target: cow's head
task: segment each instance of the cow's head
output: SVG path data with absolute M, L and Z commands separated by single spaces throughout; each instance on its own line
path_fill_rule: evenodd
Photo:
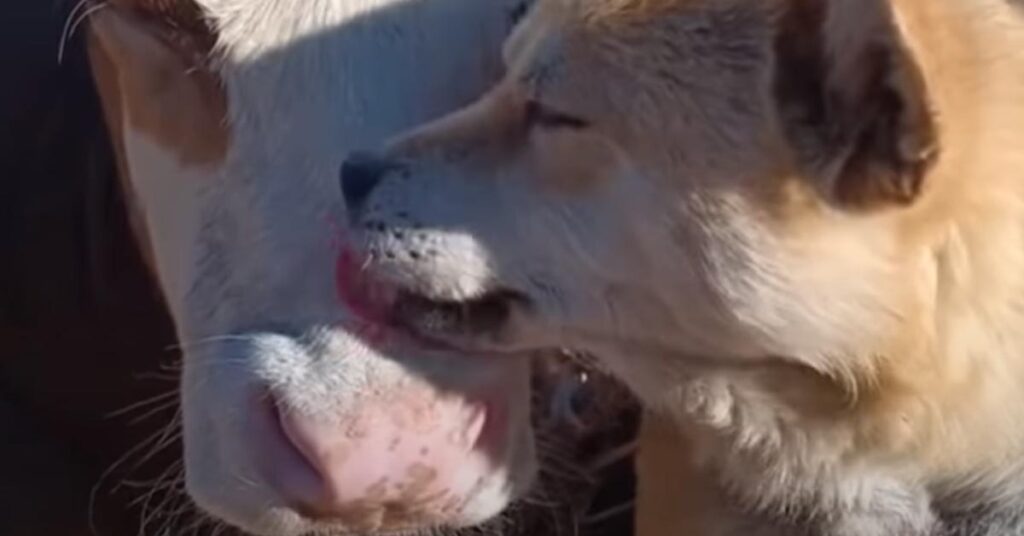
M 316 0 L 299 4 L 261 0 L 114 0 L 92 11 L 89 53 L 141 242 L 175 320 L 184 356 L 183 393 L 186 488 L 199 505 L 217 517 L 256 533 L 286 535 L 312 532 L 387 531 L 476 524 L 493 516 L 530 484 L 535 466 L 529 418 L 527 362 L 451 356 L 441 351 L 406 350 L 393 336 L 364 322 L 342 303 L 347 282 L 360 271 L 345 260 L 344 215 L 335 180 L 338 163 L 351 148 L 370 146 L 403 128 L 438 115 L 471 98 L 500 72 L 499 48 L 521 0 Z

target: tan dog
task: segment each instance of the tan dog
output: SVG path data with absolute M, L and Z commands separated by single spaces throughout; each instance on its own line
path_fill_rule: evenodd
M 403 137 L 384 155 L 353 155 L 343 167 L 343 185 L 369 275 L 400 290 L 391 306 L 394 320 L 421 337 L 465 350 L 502 352 L 563 345 L 592 351 L 654 409 L 670 413 L 689 444 L 676 450 L 690 492 L 679 503 L 678 535 L 885 535 L 1017 533 L 1024 501 L 1024 40 L 1016 11 L 1003 0 L 545 0 L 506 43 L 507 77 L 477 104 Z

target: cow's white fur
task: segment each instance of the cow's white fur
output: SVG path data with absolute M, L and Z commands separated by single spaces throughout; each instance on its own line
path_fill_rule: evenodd
M 187 165 L 143 131 L 127 128 L 124 137 L 133 190 L 144 213 L 160 282 L 172 310 L 185 355 L 183 386 L 187 487 L 200 506 L 227 521 L 257 533 L 285 536 L 319 529 L 286 507 L 254 473 L 246 408 L 270 386 L 292 410 L 339 419 L 358 411 L 358 397 L 374 391 L 394 389 L 423 376 L 442 385 L 470 389 L 503 374 L 518 433 L 506 467 L 497 469 L 464 511 L 462 523 L 474 523 L 492 516 L 527 484 L 533 465 L 527 421 L 527 364 L 452 364 L 437 356 L 427 360 L 405 355 L 381 355 L 338 326 L 349 317 L 336 298 L 334 262 L 345 216 L 337 183 L 337 169 L 347 151 L 373 145 L 404 128 L 439 115 L 471 99 L 500 74 L 500 46 L 519 0 L 198 0 L 217 33 L 216 70 L 226 90 L 231 141 L 223 162 Z

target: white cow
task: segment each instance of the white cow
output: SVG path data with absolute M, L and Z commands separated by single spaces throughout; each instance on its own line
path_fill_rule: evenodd
M 390 331 L 370 327 L 340 304 L 338 282 L 359 274 L 340 257 L 345 216 L 337 180 L 339 164 L 351 150 L 373 146 L 400 130 L 440 115 L 472 99 L 501 74 L 500 45 L 523 5 L 517 0 L 117 0 L 95 7 L 90 17 L 90 58 L 135 211 L 135 226 L 171 310 L 185 354 L 182 388 L 187 489 L 199 506 L 219 518 L 253 533 L 281 535 L 416 530 L 424 527 L 473 525 L 491 518 L 529 487 L 535 472 L 533 441 L 528 423 L 528 371 L 526 360 L 454 357 L 439 351 L 406 351 Z

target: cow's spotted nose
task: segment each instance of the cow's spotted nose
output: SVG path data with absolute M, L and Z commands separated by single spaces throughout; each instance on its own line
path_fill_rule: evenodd
M 347 207 L 352 211 L 358 211 L 362 205 L 386 173 L 396 167 L 393 162 L 369 153 L 353 153 L 342 163 L 340 175 L 342 193 Z
M 504 447 L 506 421 L 503 403 L 441 392 L 427 385 L 409 384 L 398 390 L 367 399 L 359 412 L 336 420 L 326 416 L 314 417 L 278 404 L 273 416 L 279 423 L 267 425 L 268 434 L 283 436 L 262 438 L 277 445 L 266 458 L 265 477 L 289 505 L 310 519 L 338 523 L 361 533 L 388 530 L 406 530 L 443 525 L 458 525 L 465 506 L 496 471 L 495 460 L 501 457 Z

